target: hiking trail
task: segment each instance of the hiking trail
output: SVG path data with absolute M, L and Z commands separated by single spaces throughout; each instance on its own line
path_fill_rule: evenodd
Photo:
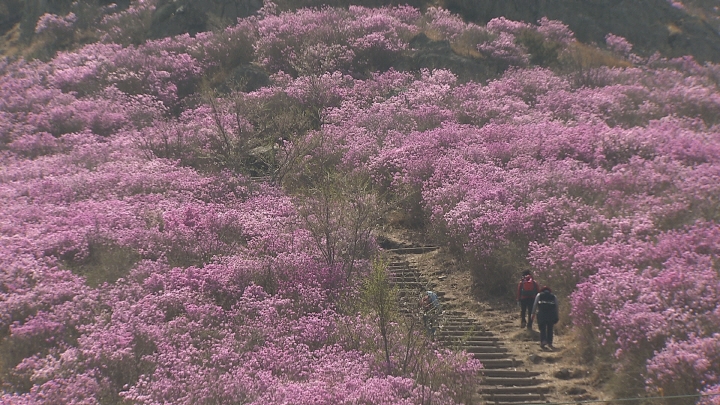
M 434 339 L 445 346 L 466 351 L 482 362 L 481 380 L 472 403 L 497 405 L 550 403 L 594 400 L 602 397 L 594 390 L 589 370 L 575 361 L 574 345 L 570 337 L 558 331 L 555 351 L 542 351 L 539 347 L 537 330 L 529 331 L 520 327 L 519 311 L 505 302 L 480 302 L 473 297 L 471 275 L 466 271 L 458 270 L 454 258 L 441 247 L 383 237 L 390 280 L 398 289 L 401 310 L 408 314 L 416 310 L 419 294 L 430 289 L 438 295 L 444 312 Z

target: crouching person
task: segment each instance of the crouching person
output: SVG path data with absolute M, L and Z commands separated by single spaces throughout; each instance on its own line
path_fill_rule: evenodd
M 420 294 L 420 300 L 419 304 L 422 314 L 422 320 L 428 334 L 434 339 L 434 336 L 439 323 L 439 318 L 442 313 L 442 309 L 438 297 L 436 293 L 432 291 L 427 291 Z

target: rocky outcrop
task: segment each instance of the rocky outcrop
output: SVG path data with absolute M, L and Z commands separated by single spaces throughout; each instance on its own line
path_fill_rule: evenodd
M 520 20 L 533 23 L 543 17 L 562 21 L 567 24 L 580 42 L 603 44 L 605 36 L 610 33 L 624 37 L 634 44 L 634 50 L 647 56 L 657 51 L 667 57 L 677 57 L 690 54 L 700 61 L 720 62 L 720 34 L 705 20 L 692 15 L 686 11 L 672 6 L 665 0 L 446 0 L 445 5 L 448 9 L 463 16 L 470 21 L 483 24 L 493 18 L 503 16 L 512 20 Z
M 256 13 L 262 6 L 262 0 L 164 0 L 159 2 L 155 12 L 149 34 L 149 38 L 160 38 L 187 33 L 193 35 L 199 32 L 222 28 L 236 22 L 238 18 L 246 17 Z
M 448 41 L 432 41 L 424 34 L 419 34 L 410 41 L 410 50 L 405 55 L 394 60 L 392 66 L 396 69 L 402 71 L 417 71 L 423 69 L 446 69 L 453 72 L 462 83 L 472 80 L 481 82 L 496 75 L 501 68 L 488 61 L 461 56 L 453 51 Z

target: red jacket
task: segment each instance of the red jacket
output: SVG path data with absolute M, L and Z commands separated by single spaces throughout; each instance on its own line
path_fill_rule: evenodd
M 539 286 L 530 274 L 526 276 L 524 276 L 518 284 L 517 291 L 517 300 L 524 299 L 534 299 L 539 291 Z M 526 282 L 530 282 L 533 286 L 533 290 L 529 294 L 526 290 L 523 295 L 523 284 Z

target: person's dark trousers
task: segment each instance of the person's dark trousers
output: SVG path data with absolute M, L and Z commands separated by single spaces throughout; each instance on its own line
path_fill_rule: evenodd
M 541 346 L 546 344 L 552 346 L 553 338 L 553 323 L 539 323 L 538 321 L 538 325 L 540 332 L 540 336 Z
M 530 319 L 531 315 L 532 307 L 534 303 L 534 298 L 520 298 L 521 314 L 521 326 L 525 326 L 525 325 L 530 323 Z M 526 318 L 526 312 L 527 314 L 527 321 Z
M 423 320 L 423 324 L 426 329 L 426 330 L 430 337 L 434 340 L 434 336 L 436 329 L 436 323 L 434 318 L 431 314 L 425 313 L 427 314 L 423 314 L 422 318 Z

